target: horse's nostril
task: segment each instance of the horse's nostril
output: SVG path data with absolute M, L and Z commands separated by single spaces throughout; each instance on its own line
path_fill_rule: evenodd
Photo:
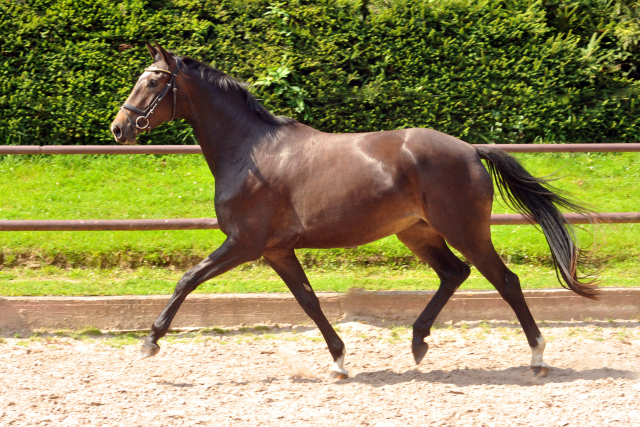
M 122 136 L 122 132 L 121 128 L 117 125 L 114 125 L 112 128 L 112 132 L 116 139 L 120 139 Z

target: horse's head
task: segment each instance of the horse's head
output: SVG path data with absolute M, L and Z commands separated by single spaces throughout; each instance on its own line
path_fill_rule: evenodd
M 154 61 L 152 65 L 144 70 L 126 101 L 122 106 L 111 126 L 112 133 L 117 142 L 123 144 L 135 144 L 138 133 L 152 129 L 167 121 L 175 119 L 177 90 L 176 81 L 180 61 L 156 43 L 155 47 L 146 42 L 147 48 Z

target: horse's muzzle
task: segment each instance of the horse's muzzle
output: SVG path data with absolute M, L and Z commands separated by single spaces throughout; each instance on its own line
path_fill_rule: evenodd
M 127 120 L 119 120 L 121 114 L 119 113 L 115 120 L 112 122 L 110 130 L 116 141 L 121 144 L 130 145 L 136 143 L 136 133 Z

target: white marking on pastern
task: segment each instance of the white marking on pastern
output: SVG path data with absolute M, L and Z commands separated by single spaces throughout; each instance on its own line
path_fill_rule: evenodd
M 331 370 L 345 375 L 346 376 L 348 376 L 348 372 L 345 370 L 343 365 L 344 363 L 345 352 L 344 349 L 342 355 L 337 358 L 333 363 L 332 368 Z
M 546 345 L 546 341 L 542 335 L 537 339 L 538 343 L 535 347 L 531 347 L 532 353 L 531 366 L 538 367 L 549 367 L 543 360 L 543 355 Z

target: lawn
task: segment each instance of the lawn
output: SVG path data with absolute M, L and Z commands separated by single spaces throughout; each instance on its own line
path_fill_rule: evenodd
M 55 156 L 0 156 L 0 219 L 86 219 L 214 217 L 213 180 L 202 155 L 111 155 Z M 219 230 L 182 230 L 177 231 L 63 232 L 0 232 L 0 295 L 29 294 L 169 293 L 181 272 L 214 250 L 225 238 Z M 302 250 L 297 251 L 316 289 L 343 291 L 352 287 L 371 289 L 431 289 L 438 281 L 429 269 L 418 265 L 408 250 L 393 236 L 355 249 Z M 581 153 L 577 154 L 521 154 L 515 155 L 533 175 L 544 176 L 556 172 L 556 185 L 600 212 L 639 211 L 640 189 L 640 153 Z M 544 237 L 533 226 L 493 226 L 494 242 L 499 253 L 523 279 L 524 287 L 557 287 Z M 637 242 L 640 237 L 640 224 L 603 224 L 597 234 L 597 254 L 604 268 L 605 286 L 633 286 L 640 258 Z M 199 289 L 206 292 L 256 292 L 285 290 L 276 277 L 260 263 L 225 275 Z M 489 285 L 474 271 L 465 288 L 479 288 Z M 494 213 L 510 212 L 498 203 L 494 204 Z M 588 230 L 579 233 L 583 242 L 591 242 Z M 107 286 L 91 287 L 99 282 L 112 283 L 113 292 Z
M 53 266 L 47 266 L 41 269 L 13 268 L 0 269 L 0 295 L 8 296 L 89 295 L 148 295 L 171 294 L 183 272 L 176 269 L 148 267 L 133 269 L 63 269 Z M 391 266 L 355 266 L 331 268 L 316 267 L 307 269 L 309 280 L 315 290 L 323 292 L 345 292 L 351 289 L 378 290 L 436 290 L 439 280 L 430 268 L 424 265 L 395 267 Z M 195 292 L 200 293 L 233 293 L 288 292 L 286 286 L 270 268 L 262 264 L 252 264 L 237 268 L 201 285 Z M 519 275 L 523 289 L 560 288 L 554 270 L 548 266 L 529 264 L 510 264 L 510 268 Z M 635 262 L 615 263 L 601 272 L 601 287 L 635 287 L 638 283 L 637 278 L 640 271 L 640 263 Z M 460 289 L 490 290 L 494 287 L 473 268 L 471 275 Z

